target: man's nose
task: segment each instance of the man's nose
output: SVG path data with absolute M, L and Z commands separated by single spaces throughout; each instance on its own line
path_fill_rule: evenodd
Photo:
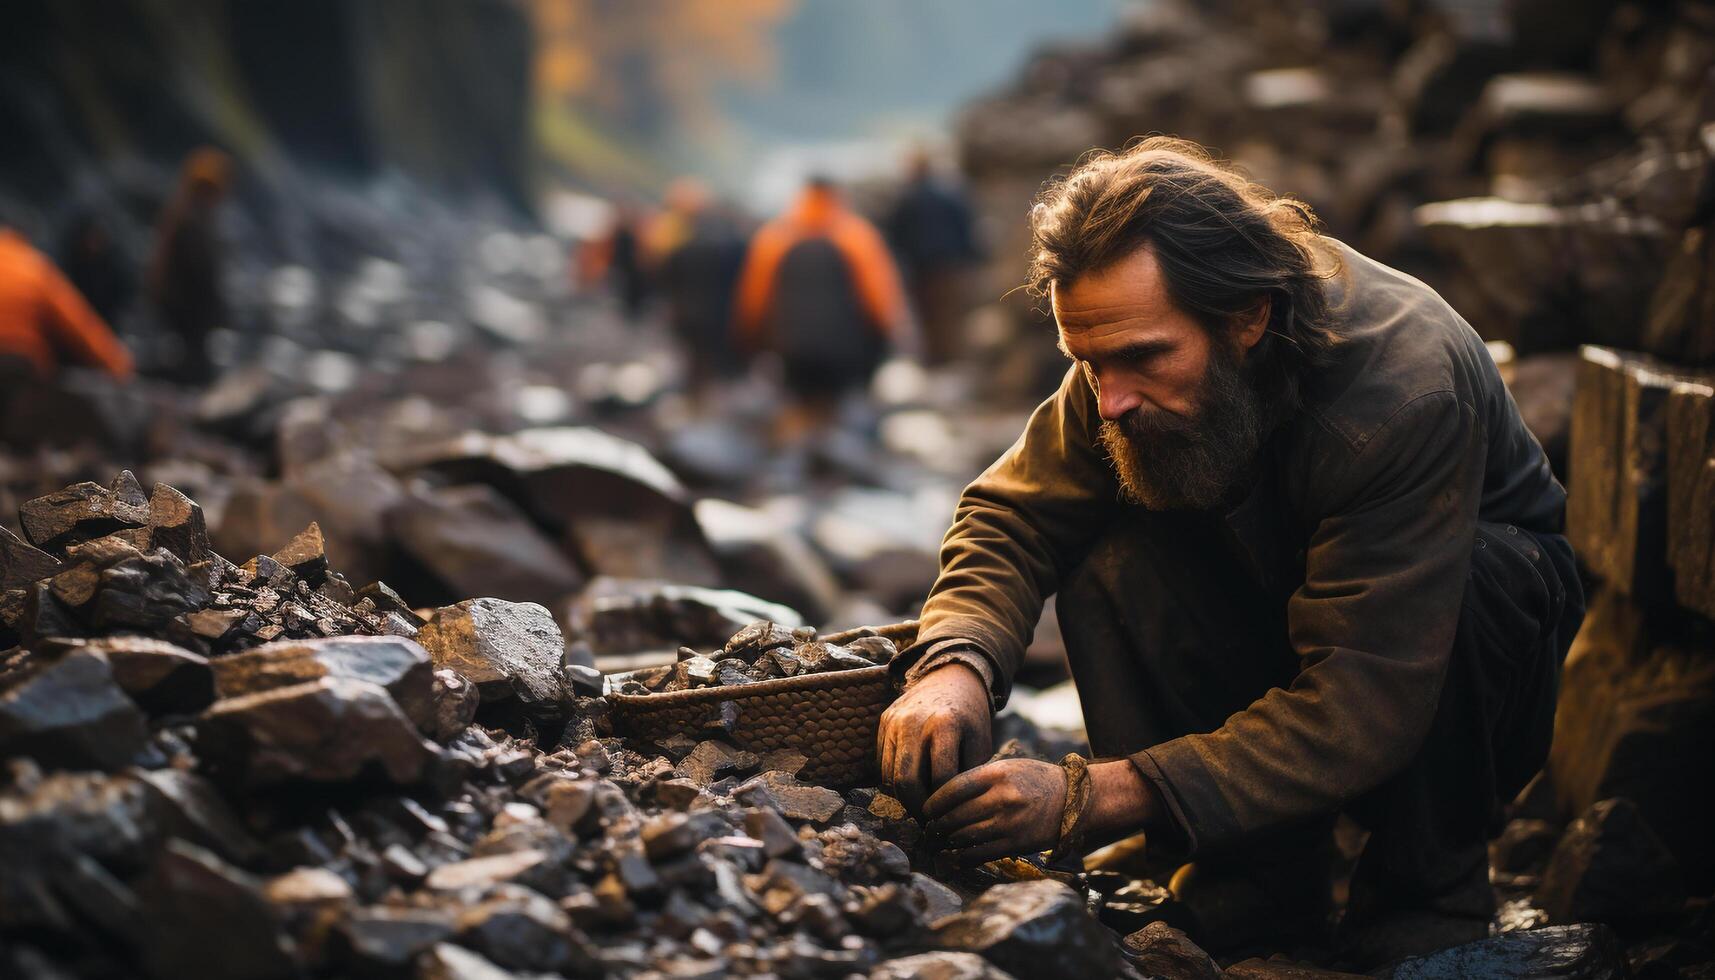
M 1098 394 L 1098 402 L 1099 414 L 1104 421 L 1115 421 L 1143 403 L 1143 396 L 1135 390 L 1109 384 L 1103 384 Z

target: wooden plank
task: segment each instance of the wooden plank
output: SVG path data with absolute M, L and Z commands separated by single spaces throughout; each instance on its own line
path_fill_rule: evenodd
M 1666 559 L 1666 438 L 1668 393 L 1676 382 L 1688 379 L 1646 356 L 1586 345 L 1581 351 L 1571 429 L 1569 464 L 1568 536 L 1589 570 L 1623 593 L 1647 599 L 1671 595 L 1672 585 Z
M 1667 431 L 1667 558 L 1674 575 L 1675 596 L 1683 606 L 1715 620 L 1715 384 L 1704 381 L 1685 381 L 1675 384 L 1669 392 Z

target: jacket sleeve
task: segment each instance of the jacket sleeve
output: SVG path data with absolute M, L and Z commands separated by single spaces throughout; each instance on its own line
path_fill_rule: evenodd
M 125 346 L 64 276 L 50 267 L 44 271 L 43 286 L 46 317 L 55 347 L 80 363 L 97 367 L 116 378 L 127 379 L 133 374 L 133 361 Z
M 1310 499 L 1320 504 L 1306 553 L 1306 579 L 1287 604 L 1290 639 L 1302 665 L 1289 689 L 1273 689 L 1213 732 L 1177 738 L 1135 754 L 1131 760 L 1161 792 L 1195 850 L 1223 845 L 1253 831 L 1340 807 L 1401 770 L 1419 748 L 1432 720 L 1451 653 L 1470 566 L 1482 483 L 1485 436 L 1473 410 L 1448 391 L 1436 391 L 1408 403 L 1355 451 L 1343 449 L 1345 460 L 1318 466 Z
M 996 704 L 1003 703 L 1041 613 L 1042 605 L 1120 503 L 1116 478 L 1097 439 L 1099 420 L 1093 394 L 1083 374 L 1075 367 L 1068 372 L 1059 390 L 1036 409 L 1019 441 L 965 489 L 940 551 L 940 573 L 923 608 L 918 641 L 900 660 L 907 670 L 933 648 L 938 656 L 951 652 L 950 639 L 965 640 L 989 660 Z

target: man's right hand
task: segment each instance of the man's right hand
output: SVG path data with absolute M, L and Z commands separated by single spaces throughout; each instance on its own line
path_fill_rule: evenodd
M 990 694 L 982 677 L 970 667 L 954 662 L 933 669 L 910 686 L 881 716 L 878 743 L 878 754 L 883 782 L 912 812 L 918 812 L 929 795 L 953 777 L 988 760 L 992 743 Z

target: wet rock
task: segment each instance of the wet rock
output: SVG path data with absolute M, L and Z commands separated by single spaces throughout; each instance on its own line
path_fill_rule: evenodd
M 245 652 L 218 658 L 212 663 L 217 694 L 226 699 L 292 686 L 328 677 L 364 681 L 384 688 L 406 715 L 426 733 L 437 730 L 437 707 L 433 688 L 434 672 L 428 652 L 412 640 L 398 637 L 346 636 L 325 639 L 282 641 L 264 645 Z
M 453 669 L 476 685 L 485 704 L 516 698 L 529 706 L 556 706 L 566 697 L 560 667 L 564 644 L 559 628 L 545 608 L 532 603 L 515 603 L 483 597 L 440 608 L 416 639 L 428 650 L 437 669 Z
M 202 975 L 238 978 L 287 978 L 295 975 L 290 942 L 284 935 L 271 905 L 262 895 L 262 881 L 224 863 L 208 852 L 179 841 L 168 842 L 150 876 L 137 888 L 149 935 L 196 937 L 194 942 L 147 942 L 140 951 L 145 972 L 160 980 Z
M 1570 825 L 1550 859 L 1537 892 L 1538 902 L 1554 922 L 1618 922 L 1672 915 L 1684 901 L 1684 887 L 1677 862 L 1631 801 L 1619 797 L 1597 803 Z
M 1618 980 L 1631 976 L 1621 945 L 1610 928 L 1596 924 L 1576 924 L 1513 932 L 1404 961 L 1391 969 L 1390 980 L 1438 980 L 1465 977 L 1568 977 L 1583 980 Z
M 1082 899 L 1069 886 L 1049 880 L 1006 883 L 993 887 L 957 913 L 935 923 L 930 940 L 940 948 L 977 953 L 1011 974 L 1027 976 L 1052 972 L 1072 976 L 1113 976 L 1119 969 L 1119 957 L 1113 937 L 1086 913 Z
M 19 538 L 4 526 L 0 524 L 0 591 L 18 589 L 42 579 L 54 576 L 60 570 L 60 562 L 51 555 L 34 547 Z
M 1508 823 L 1502 834 L 1490 844 L 1491 866 L 1498 871 L 1521 873 L 1539 870 L 1553 851 L 1560 837 L 1559 829 L 1545 820 L 1515 819 Z
M 869 973 L 870 980 L 1009 980 L 1013 975 L 1001 970 L 978 955 L 972 953 L 939 951 L 918 954 L 887 961 L 879 965 Z
M 1122 947 L 1126 959 L 1143 975 L 1179 978 L 1186 980 L 1221 980 L 1223 971 L 1206 952 L 1181 931 L 1163 922 L 1154 922 L 1123 938 Z
M 581 589 L 585 577 L 561 549 L 539 531 L 519 509 L 490 487 L 475 485 L 430 490 L 415 494 L 388 512 L 388 532 L 408 564 L 394 575 L 400 586 L 413 596 L 426 596 L 431 601 L 455 601 L 465 596 L 491 594 L 550 606 Z
M 131 762 L 145 746 L 147 731 L 143 714 L 121 689 L 106 658 L 94 651 L 73 649 L 61 654 L 31 656 L 21 669 L 0 679 L 0 751 L 10 754 L 27 754 L 45 764 L 77 768 L 115 769 Z
M 206 658 L 169 642 L 137 636 L 119 636 L 88 641 L 83 648 L 102 654 L 109 663 L 114 679 L 130 698 L 151 714 L 186 713 L 198 711 L 207 706 L 214 698 L 213 674 Z
M 198 749 L 224 774 L 253 786 L 290 780 L 344 782 L 375 771 L 397 784 L 413 783 L 422 777 L 438 754 L 384 688 L 364 681 L 329 675 L 318 680 L 217 701 L 197 721 Z
M 149 502 L 131 471 L 123 471 L 110 488 L 91 482 L 79 483 L 26 502 L 19 509 L 19 519 L 26 538 L 35 546 L 51 553 L 63 553 L 67 545 L 100 537 L 122 529 L 147 527 L 149 523 Z

